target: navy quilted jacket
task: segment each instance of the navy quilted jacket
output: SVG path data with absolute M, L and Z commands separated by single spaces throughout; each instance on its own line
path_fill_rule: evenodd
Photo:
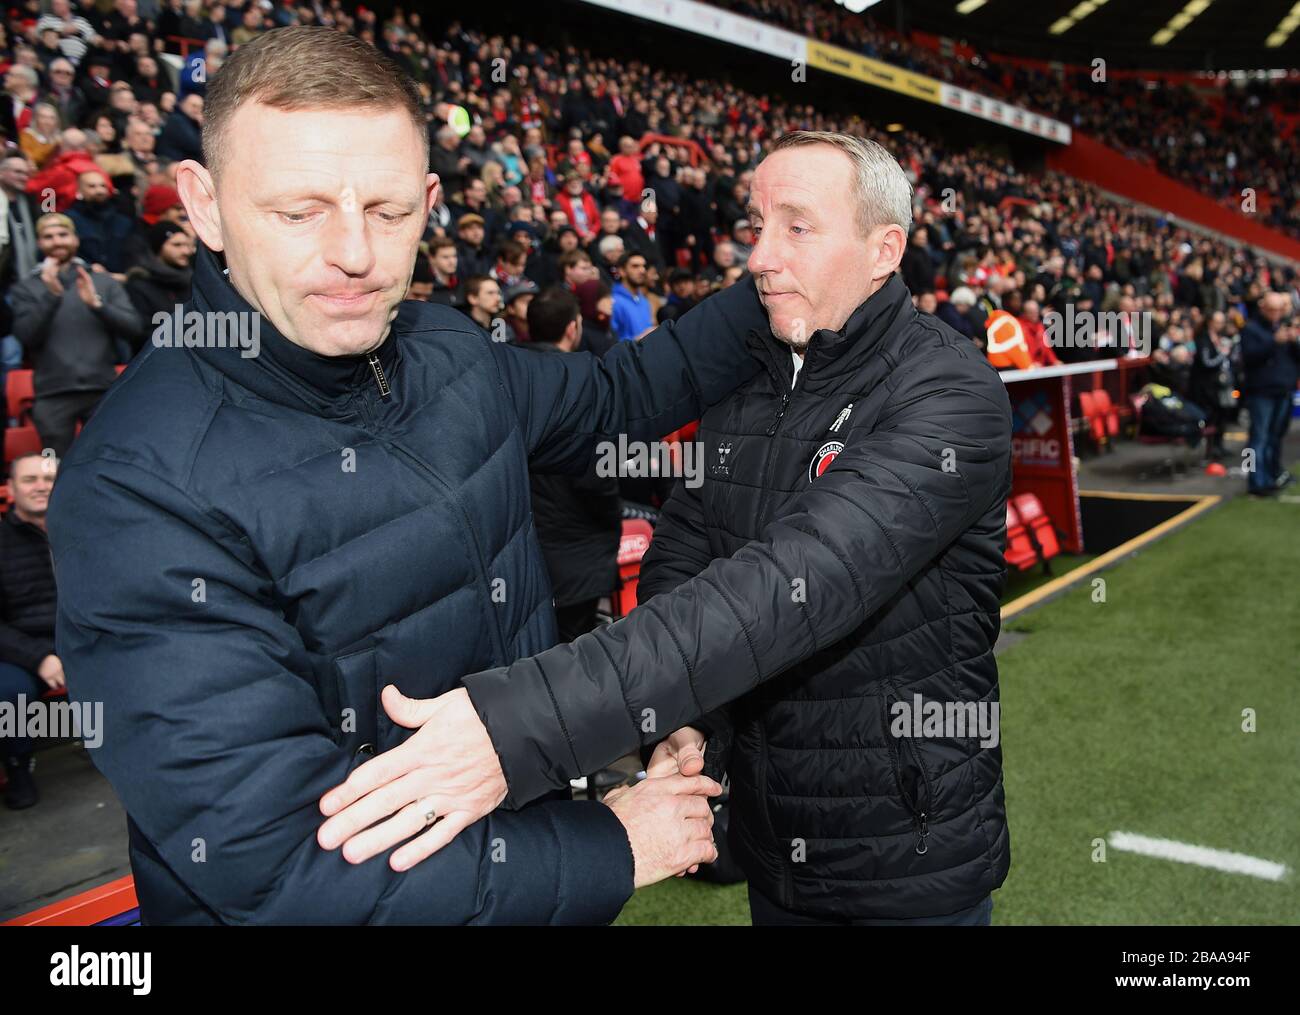
M 144 920 L 155 923 L 565 923 L 610 921 L 632 892 L 632 859 L 622 824 L 602 803 L 551 802 L 488 816 L 417 868 L 396 875 L 382 855 L 356 867 L 317 846 L 318 798 L 370 755 L 394 747 L 411 733 L 386 719 L 378 694 L 388 681 L 417 698 L 455 688 L 463 676 L 544 650 L 556 640 L 551 595 L 530 512 L 528 469 L 581 471 L 601 435 L 654 439 L 697 416 L 757 370 L 745 334 L 767 322 L 750 283 L 708 300 L 694 313 L 598 361 L 589 355 L 541 356 L 489 340 L 471 322 L 445 307 L 406 302 L 372 365 L 366 357 L 323 358 L 288 342 L 262 321 L 260 356 L 244 358 L 237 349 L 149 347 L 111 390 L 63 463 L 48 516 L 59 594 L 56 640 L 74 700 L 104 702 L 104 742 L 92 755 L 128 811 L 132 864 Z M 199 250 L 192 310 L 249 311 L 210 250 Z

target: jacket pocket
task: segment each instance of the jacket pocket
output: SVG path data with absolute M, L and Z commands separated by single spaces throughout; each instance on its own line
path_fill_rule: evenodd
M 929 777 L 921 760 L 919 749 L 911 736 L 895 737 L 891 730 L 893 704 L 902 701 L 892 680 L 884 679 L 885 690 L 881 697 L 883 729 L 896 787 L 905 808 L 910 815 L 916 835 L 915 849 L 916 855 L 925 855 L 928 851 L 929 822 L 932 816 L 933 792 Z
M 376 649 L 372 647 L 345 655 L 333 662 L 337 684 L 339 715 L 331 717 L 331 724 L 337 724 L 339 744 L 353 752 L 376 753 L 380 750 L 378 723 L 379 697 L 376 674 Z

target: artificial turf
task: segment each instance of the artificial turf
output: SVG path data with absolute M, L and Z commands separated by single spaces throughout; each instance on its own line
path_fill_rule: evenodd
M 995 898 L 994 924 L 1300 924 L 1300 587 L 1300 503 L 1239 498 L 1205 515 L 1104 571 L 1105 601 L 1099 603 L 1092 577 L 1041 607 L 1014 618 L 1006 628 L 1027 635 L 1000 654 L 1002 742 L 1012 853 L 1011 873 Z M 744 885 L 721 888 L 679 878 L 636 893 L 617 922 L 621 924 L 748 924 Z M 1290 871 L 1280 883 L 1107 849 L 1098 863 L 1096 844 L 1118 830 L 1245 854 L 1285 864 Z M 1242 732 L 1243 709 L 1254 709 L 1256 732 Z

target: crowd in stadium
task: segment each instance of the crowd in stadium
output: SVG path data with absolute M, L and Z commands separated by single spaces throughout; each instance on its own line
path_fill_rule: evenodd
M 1058 175 L 1031 176 L 995 156 L 951 149 L 939 139 L 907 130 L 889 134 L 859 117 L 743 90 L 730 83 L 591 53 L 493 35 L 461 23 L 427 34 L 417 13 L 380 21 L 367 8 L 331 3 L 158 4 L 119 0 L 105 13 L 69 0 L 28 0 L 0 24 L 6 102 L 0 102 L 0 131 L 7 145 L 0 169 L 0 320 L 4 371 L 33 368 L 35 445 L 62 455 L 124 363 L 148 341 L 154 317 L 187 299 L 196 241 L 174 185 L 174 163 L 201 157 L 204 85 L 231 49 L 278 25 L 323 23 L 360 35 L 406 67 L 418 81 L 429 117 L 432 168 L 443 184 L 412 279 L 410 297 L 456 306 L 499 341 L 564 341 L 553 288 L 568 290 L 582 317 L 578 347 L 600 355 L 618 341 L 633 340 L 743 277 L 755 237 L 745 203 L 754 168 L 774 139 L 791 129 L 835 130 L 875 137 L 894 152 L 915 188 L 915 225 L 902 273 L 918 305 L 985 347 L 999 323 L 1013 320 L 1027 358 L 996 365 L 1030 367 L 1070 359 L 1137 354 L 1132 328 L 1147 320 L 1156 378 L 1212 415 L 1232 411 L 1231 390 L 1244 388 L 1279 398 L 1296 385 L 1275 356 L 1241 356 L 1265 291 L 1281 293 L 1267 336 L 1300 305 L 1297 275 L 1240 246 L 1203 236 L 1105 197 L 1087 184 Z M 53 651 L 53 578 L 34 564 L 28 520 L 41 518 L 53 478 L 28 460 L 12 478 L 13 507 L 4 525 L 6 565 L 0 578 L 0 692 L 21 673 L 61 687 L 62 673 Z M 892 40 L 860 19 L 849 30 L 834 7 L 762 0 L 727 5 L 983 91 L 997 91 L 985 73 Z M 1235 187 L 1239 180 L 1217 140 L 1194 150 L 1172 145 L 1157 158 L 1162 166 L 1207 186 Z M 1014 97 L 1094 129 L 1093 109 L 1043 79 Z M 1086 348 L 1061 347 L 1044 336 L 1048 314 L 1098 315 L 1100 340 Z M 1277 172 L 1277 189 L 1295 185 L 1295 149 L 1238 132 L 1233 142 L 1276 157 L 1248 172 Z M 1117 119 L 1107 97 L 1109 125 L 1119 139 L 1149 117 L 1145 106 Z M 1171 105 L 1155 123 L 1180 123 L 1185 110 Z

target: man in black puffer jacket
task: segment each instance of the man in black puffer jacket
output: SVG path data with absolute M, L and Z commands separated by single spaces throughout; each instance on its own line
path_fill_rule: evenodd
M 613 473 L 601 476 L 594 461 L 583 476 L 550 475 L 534 472 L 530 477 L 534 518 L 553 590 L 560 639 L 567 642 L 596 627 L 599 598 L 613 595 L 618 581 L 617 561 L 622 522 L 618 480 Z M 572 293 L 558 286 L 541 291 L 529 304 L 527 324 L 531 341 L 524 347 L 541 357 L 574 353 L 583 335 L 579 303 Z
M 317 27 L 272 30 L 240 48 L 208 85 L 208 166 L 180 164 L 177 185 L 201 242 L 181 341 L 151 343 L 116 384 L 62 466 L 48 523 L 60 591 L 56 641 L 75 701 L 103 702 L 103 741 L 92 755 L 127 810 L 132 869 L 145 923 L 582 923 L 611 921 L 633 890 L 717 855 L 710 840 L 709 780 L 675 775 L 643 782 L 599 802 L 550 802 L 478 821 L 429 801 L 410 813 L 416 831 L 462 833 L 433 860 L 411 871 L 408 845 L 382 858 L 364 842 L 342 856 L 321 839 L 320 797 L 373 755 L 380 760 L 412 735 L 404 696 L 427 699 L 456 686 L 464 673 L 505 664 L 555 644 L 555 614 L 529 505 L 528 469 L 581 471 L 599 441 L 623 431 L 647 441 L 681 426 L 755 372 L 744 335 L 765 320 L 752 287 L 728 294 L 608 357 L 538 355 L 492 340 L 450 308 L 403 300 L 438 182 L 425 174 L 424 123 L 415 86 L 359 39 Z
M 145 263 L 132 268 L 127 272 L 126 291 L 141 318 L 142 328 L 138 340 L 133 343 L 132 352 L 137 352 L 151 337 L 161 319 L 156 319 L 160 313 L 171 317 L 176 306 L 189 301 L 193 275 L 192 262 L 195 250 L 194 241 L 181 225 L 171 221 L 161 220 L 148 229 L 148 241 L 151 255 Z
M 459 785 L 444 807 L 491 787 L 517 805 L 625 752 L 662 739 L 648 770 L 698 771 L 705 735 L 683 727 L 700 721 L 722 749 L 731 738 L 731 843 L 748 876 L 755 923 L 988 923 L 992 896 L 1009 869 L 1009 849 L 996 724 L 998 692 L 994 654 L 1004 576 L 1005 504 L 1010 485 L 1010 404 L 1003 384 L 972 343 L 915 309 L 897 272 L 910 222 L 910 188 L 897 163 L 881 146 L 843 135 L 797 132 L 782 137 L 755 174 L 749 218 L 761 229 L 750 261 L 772 326 L 750 336 L 762 373 L 703 416 L 704 482 L 698 492 L 682 487 L 670 498 L 643 566 L 642 605 L 623 620 L 526 660 L 464 678 L 466 690 L 493 743 L 486 755 L 441 746 L 449 731 L 432 702 L 428 723 L 385 763 L 357 771 L 345 795 L 404 776 L 418 786 Z M 351 805 L 357 825 L 379 816 L 363 803 Z M 856 195 L 858 215 L 844 215 L 844 194 Z

